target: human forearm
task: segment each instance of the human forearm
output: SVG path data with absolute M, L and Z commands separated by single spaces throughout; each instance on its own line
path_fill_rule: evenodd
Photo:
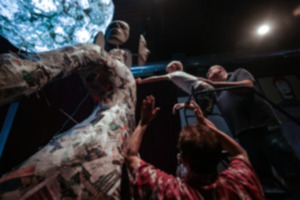
M 137 126 L 136 128 L 130 137 L 128 142 L 127 145 L 125 152 L 125 156 L 137 156 L 139 151 L 140 146 L 142 141 L 143 136 L 146 130 L 148 125 L 146 124 L 142 125 L 141 121 L 140 121 Z
M 232 156 L 242 155 L 242 156 L 248 160 L 248 155 L 244 148 L 237 142 L 232 138 L 223 132 L 214 127 L 211 127 L 212 130 L 216 133 L 220 140 L 220 142 L 224 150 L 225 150 Z
M 140 148 L 143 136 L 147 128 L 147 125 L 141 125 L 141 122 L 139 122 L 139 123 L 134 131 L 128 140 L 127 146 L 126 147 L 124 153 L 125 164 L 126 164 L 129 170 L 129 171 L 133 171 L 133 170 L 138 164 L 140 162 L 140 158 L 138 156 L 139 148 Z
M 236 86 L 243 86 L 254 87 L 254 85 L 252 81 L 248 80 L 244 80 L 242 81 L 231 82 L 223 81 L 211 81 L 211 85 L 217 88 L 223 87 Z
M 248 156 L 245 150 L 232 138 L 223 132 L 218 129 L 214 124 L 203 115 L 203 113 L 197 103 L 193 101 L 190 102 L 190 107 L 193 108 L 194 113 L 197 121 L 199 125 L 203 126 L 207 126 L 212 132 L 216 132 L 215 133 L 220 140 L 221 146 L 222 144 L 223 149 L 227 150 L 232 156 L 241 155 L 248 159 Z
M 136 79 L 136 82 L 139 84 L 149 83 L 161 81 L 170 79 L 166 76 L 164 75 L 160 75 L 162 76 L 153 76 L 146 78 L 142 79 L 140 78 Z
M 145 98 L 142 102 L 141 114 L 141 118 L 137 126 L 133 132 L 128 140 L 125 150 L 124 149 L 125 162 L 127 166 L 130 170 L 133 170 L 138 164 L 140 160 L 138 156 L 139 148 L 140 148 L 143 136 L 149 124 L 156 116 L 160 108 L 159 107 L 155 107 L 155 98 L 151 95 Z
M 203 81 L 211 85 L 216 88 L 232 87 L 239 86 L 246 86 L 244 87 L 234 89 L 230 89 L 229 91 L 234 93 L 241 94 L 246 94 L 251 92 L 252 91 L 248 88 L 254 88 L 254 82 L 250 80 L 234 81 L 214 81 L 207 79 L 202 78 L 198 78 L 198 79 Z

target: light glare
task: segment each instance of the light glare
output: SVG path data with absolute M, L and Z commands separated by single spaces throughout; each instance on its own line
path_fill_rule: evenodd
M 265 34 L 269 33 L 270 29 L 270 26 L 266 24 L 262 25 L 257 29 L 257 34 L 260 35 L 267 35 Z
M 22 50 L 30 52 L 38 52 L 47 48 L 47 50 L 51 50 L 80 43 L 92 43 L 96 34 L 100 31 L 104 32 L 106 27 L 112 21 L 114 5 L 112 0 L 16 0 L 8 1 L 0 0 L 0 35 L 4 37 L 12 43 L 13 45 Z

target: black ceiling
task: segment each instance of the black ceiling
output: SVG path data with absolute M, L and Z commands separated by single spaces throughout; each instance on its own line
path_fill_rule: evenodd
M 113 0 L 115 7 L 114 19 L 124 20 L 129 23 L 131 30 L 131 36 L 128 42 L 121 47 L 130 49 L 133 53 L 137 53 L 139 34 L 143 34 L 148 42 L 148 47 L 151 52 L 147 62 L 169 60 L 175 58 L 218 54 L 223 53 L 234 53 L 238 52 L 263 53 L 275 51 L 280 51 L 300 48 L 300 15 L 293 15 L 293 11 L 300 6 L 300 1 L 296 0 L 193 0 Z M 254 32 L 255 28 L 260 24 L 267 21 L 273 22 L 275 26 L 271 34 L 261 38 L 255 37 Z M 7 49 L 16 49 L 5 40 L 2 36 L 0 41 L 1 45 L 0 53 L 7 52 Z
M 130 40 L 123 46 L 134 52 L 137 51 L 137 42 L 139 34 L 144 34 L 148 44 L 151 54 L 148 61 L 158 61 L 171 59 L 177 56 L 193 56 L 217 54 L 222 53 L 245 52 L 258 53 L 300 48 L 300 15 L 296 16 L 292 13 L 300 4 L 298 0 L 214 0 L 125 0 L 114 0 L 115 8 L 115 12 L 114 19 L 120 19 L 128 22 L 131 28 L 131 35 Z M 254 35 L 254 31 L 257 26 L 264 22 L 272 22 L 274 26 L 272 33 L 264 37 L 259 38 Z

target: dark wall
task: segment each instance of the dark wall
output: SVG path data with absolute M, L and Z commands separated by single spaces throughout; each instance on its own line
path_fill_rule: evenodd
M 144 136 L 140 150 L 140 152 L 142 159 L 167 172 L 173 174 L 175 174 L 177 163 L 176 154 L 177 156 L 177 143 L 178 137 L 180 130 L 180 120 L 179 115 L 173 115 L 172 112 L 173 105 L 177 102 L 177 88 L 172 82 L 166 81 L 161 82 L 138 85 L 137 90 L 138 97 L 137 101 L 136 112 L 137 123 L 140 117 L 140 113 L 141 101 L 148 95 L 153 95 L 156 99 L 156 106 L 161 108 L 156 118 L 150 125 L 147 131 Z
M 88 94 L 79 77 L 75 74 L 62 80 L 51 83 L 39 92 L 26 97 L 21 100 L 11 129 L 0 161 L 0 175 L 8 171 L 25 160 L 49 142 L 53 136 L 69 129 L 76 124 L 63 113 L 64 112 L 70 115 L 77 111 L 72 117 L 78 122 L 83 121 L 92 111 L 94 107 L 94 103 L 92 99 Z M 8 105 L 0 106 L 0 125 L 1 127 L 7 112 Z

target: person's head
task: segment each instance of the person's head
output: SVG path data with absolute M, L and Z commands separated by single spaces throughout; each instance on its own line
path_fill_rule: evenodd
M 283 77 L 276 77 L 274 78 L 273 79 L 273 83 L 275 87 L 276 87 L 280 94 L 282 98 L 287 99 L 293 99 L 295 96 L 291 85 L 290 82 Z
M 166 67 L 166 72 L 169 73 L 176 71 L 183 71 L 183 64 L 179 61 L 171 61 Z
M 105 41 L 110 44 L 115 45 L 120 45 L 124 43 L 128 40 L 129 36 L 130 29 L 129 25 L 125 22 L 120 20 L 115 20 L 110 23 L 105 32 Z
M 207 127 L 198 125 L 191 124 L 184 127 L 179 136 L 178 145 L 180 151 L 182 162 L 188 171 L 195 173 L 202 174 L 210 174 L 215 172 L 221 156 L 221 150 L 222 150 L 220 142 L 216 134 Z
M 226 70 L 220 65 L 214 65 L 210 67 L 207 73 L 207 77 L 209 80 L 216 81 L 225 81 L 227 79 L 227 75 L 228 75 Z

